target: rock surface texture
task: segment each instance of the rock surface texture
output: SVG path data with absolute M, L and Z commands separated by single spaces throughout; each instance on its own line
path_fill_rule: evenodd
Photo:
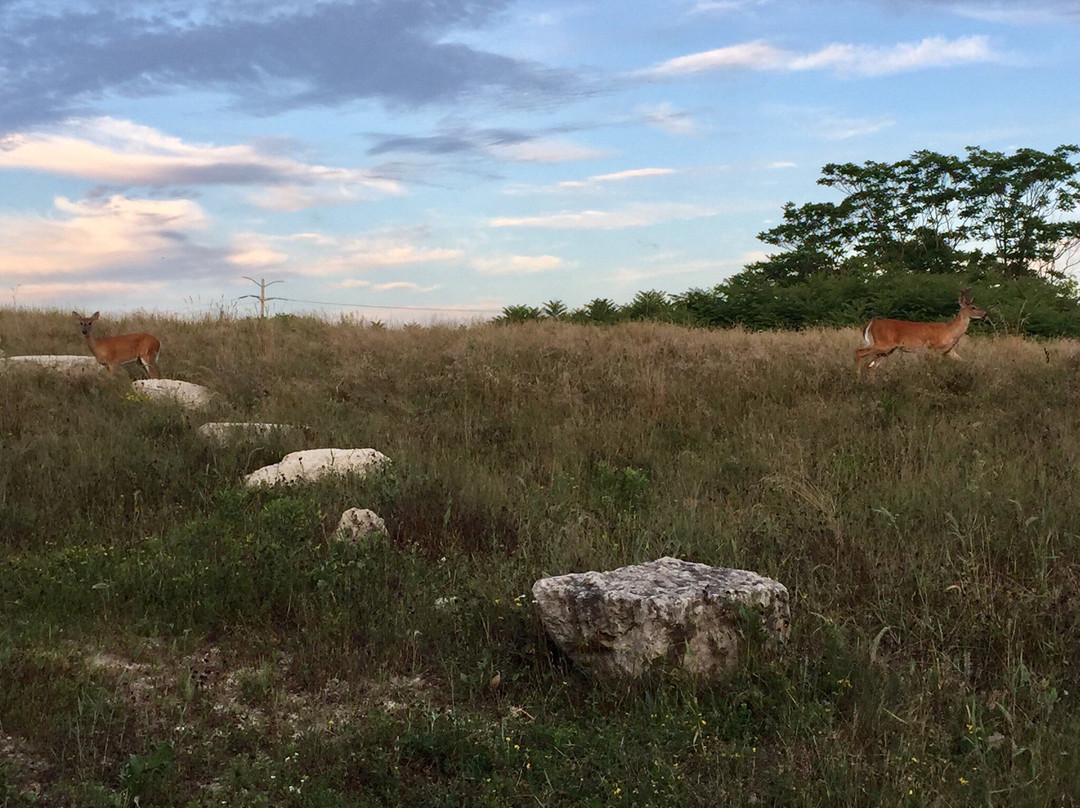
M 373 533 L 380 533 L 387 536 L 387 529 L 383 519 L 370 509 L 350 508 L 343 513 L 334 535 L 335 540 L 352 542 L 361 541 L 366 536 Z
M 208 405 L 212 397 L 212 392 L 207 388 L 197 384 L 173 379 L 139 379 L 132 382 L 133 389 L 151 399 L 162 401 L 173 401 L 188 409 L 199 409 Z
M 288 454 L 278 463 L 260 468 L 245 477 L 245 485 L 249 488 L 318 480 L 328 475 L 367 474 L 389 460 L 387 456 L 374 449 L 345 449 L 327 448 L 298 451 Z
M 0 362 L 0 366 L 5 369 L 23 367 L 44 367 L 67 374 L 76 375 L 86 373 L 96 373 L 101 367 L 94 356 L 72 355 L 25 355 L 8 357 Z
M 602 676 L 640 676 L 657 663 L 680 667 L 692 675 L 708 678 L 718 677 L 736 663 L 742 627 L 741 607 L 758 611 L 770 642 L 785 641 L 789 630 L 789 593 L 784 585 L 750 571 L 722 568 L 666 557 L 649 563 L 624 567 L 608 572 L 588 572 L 541 579 L 534 584 L 532 591 L 542 624 L 555 642 L 574 662 Z

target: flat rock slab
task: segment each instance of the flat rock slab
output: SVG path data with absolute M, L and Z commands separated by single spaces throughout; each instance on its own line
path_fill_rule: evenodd
M 212 392 L 207 388 L 197 384 L 173 379 L 140 379 L 132 382 L 132 387 L 138 392 L 153 400 L 175 402 L 188 409 L 199 409 L 208 405 L 212 398 Z
M 6 369 L 24 367 L 42 367 L 72 375 L 81 375 L 87 373 L 97 373 L 104 369 L 94 356 L 76 355 L 24 355 L 8 357 L 0 362 L 0 368 Z
M 374 449 L 345 449 L 328 448 L 298 451 L 288 454 L 278 463 L 260 468 L 245 477 L 245 485 L 250 488 L 319 480 L 330 475 L 367 474 L 389 461 L 388 457 Z
M 272 434 L 297 433 L 301 429 L 294 425 L 253 422 L 210 422 L 200 426 L 196 431 L 201 437 L 222 443 L 237 442 L 262 438 Z
M 674 665 L 693 675 L 711 678 L 720 676 L 736 664 L 744 620 L 740 612 L 743 607 L 758 611 L 770 641 L 782 642 L 788 636 L 790 612 L 788 589 L 778 582 L 749 571 L 716 567 L 665 557 L 649 563 L 619 568 L 608 572 L 588 572 L 541 579 L 531 589 L 542 624 L 557 645 L 576 663 L 602 677 L 640 676 L 656 664 Z

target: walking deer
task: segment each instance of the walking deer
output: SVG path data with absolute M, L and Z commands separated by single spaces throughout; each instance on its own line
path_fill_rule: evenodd
M 987 312 L 972 304 L 970 289 L 964 289 L 959 296 L 959 311 L 953 320 L 944 323 L 938 322 L 927 323 L 890 319 L 874 319 L 867 323 L 863 331 L 864 347 L 855 351 L 855 365 L 857 375 L 861 375 L 864 362 L 867 357 L 872 357 L 866 367 L 868 373 L 885 357 L 898 350 L 907 352 L 922 351 L 938 352 L 956 359 L 960 358 L 954 349 L 959 340 L 966 331 L 971 320 L 987 318 Z
M 156 373 L 152 366 L 160 349 L 160 341 L 150 333 L 137 333 L 97 338 L 92 333 L 92 326 L 99 317 L 99 312 L 95 312 L 91 317 L 87 318 L 73 311 L 73 315 L 79 323 L 81 330 L 91 351 L 101 365 L 106 366 L 113 375 L 117 365 L 137 361 L 144 369 L 150 378 L 156 378 Z

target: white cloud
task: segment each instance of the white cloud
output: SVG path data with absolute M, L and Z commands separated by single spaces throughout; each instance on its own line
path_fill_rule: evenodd
M 888 118 L 869 119 L 865 118 L 849 118 L 827 115 L 822 115 L 807 122 L 806 127 L 810 133 L 827 140 L 842 140 L 869 135 L 892 127 L 895 123 L 892 119 Z
M 538 139 L 513 143 L 493 145 L 488 148 L 489 153 L 497 159 L 514 162 L 531 163 L 547 163 L 581 161 L 599 159 L 611 156 L 611 151 L 597 149 L 562 140 L 546 139 Z
M 435 291 L 442 287 L 438 285 L 423 286 L 414 282 L 404 281 L 397 281 L 378 284 L 369 281 L 357 279 L 348 279 L 337 285 L 341 288 L 366 288 L 378 292 L 401 290 L 425 293 Z
M 574 212 L 563 212 L 531 217 L 504 217 L 490 220 L 492 227 L 526 227 L 579 230 L 600 230 L 647 226 L 668 221 L 698 218 L 715 215 L 718 211 L 693 205 L 676 203 L 633 205 L 619 211 L 607 211 L 589 210 Z
M 563 189 L 581 188 L 636 179 L 670 175 L 676 173 L 675 169 L 665 168 L 643 168 L 639 169 L 632 169 L 619 172 L 591 176 L 585 180 L 571 181 L 565 181 L 558 183 L 558 188 Z
M 877 47 L 839 43 L 831 44 L 813 53 L 799 54 L 773 46 L 759 40 L 673 58 L 636 73 L 640 78 L 668 78 L 710 71 L 740 69 L 786 71 L 793 72 L 828 69 L 837 73 L 873 76 L 925 68 L 998 61 L 1002 58 L 993 51 L 986 36 L 978 35 L 948 39 L 941 37 L 928 37 L 916 43 L 902 43 L 889 47 Z
M 1029 26 L 1068 23 L 1075 21 L 1075 4 L 1067 1 L 1043 5 L 1032 3 L 1003 3 L 987 5 L 964 3 L 958 3 L 947 6 L 953 13 L 965 18 L 1005 25 Z
M 428 247 L 415 244 L 401 236 L 389 235 L 378 235 L 355 238 L 322 246 L 330 248 L 325 258 L 315 258 L 296 270 L 299 274 L 309 276 L 335 275 L 350 272 L 373 270 L 420 264 L 443 263 L 459 261 L 463 253 L 457 249 L 438 247 Z
M 190 144 L 152 128 L 117 119 L 106 117 L 66 122 L 60 131 L 11 134 L 0 138 L 0 169 L 26 169 L 116 185 L 160 187 L 180 185 L 261 185 L 268 189 L 251 196 L 254 203 L 276 210 L 295 210 L 322 204 L 347 203 L 382 195 L 403 193 L 400 184 L 362 169 L 347 169 L 310 164 L 279 155 L 265 153 L 249 145 L 216 146 L 201 144 Z
M 176 256 L 186 248 L 185 234 L 206 229 L 207 219 L 201 208 L 191 200 L 145 200 L 116 195 L 102 200 L 72 201 L 64 197 L 55 198 L 54 205 L 59 217 L 0 215 L 0 277 L 22 277 L 51 274 L 70 274 L 101 267 L 133 266 L 151 259 Z
M 558 256 L 548 255 L 527 256 L 523 255 L 505 255 L 503 256 L 480 257 L 473 260 L 472 264 L 477 273 L 483 275 L 518 275 L 539 273 L 558 269 L 562 264 L 562 260 Z
M 721 69 L 746 68 L 761 70 L 781 68 L 791 57 L 787 52 L 759 40 L 674 58 L 638 72 L 637 75 L 647 78 L 659 78 L 676 76 Z
M 676 109 L 669 101 L 653 106 L 643 106 L 638 108 L 639 113 L 648 125 L 654 126 L 671 135 L 689 136 L 697 134 L 697 126 L 687 113 Z
M 129 298 L 163 290 L 168 286 L 164 281 L 141 281 L 135 282 L 111 281 L 83 281 L 40 283 L 20 283 L 12 290 L 12 295 L 19 304 L 38 303 L 52 303 L 65 299 L 114 297 Z
M 243 267 L 265 267 L 279 265 L 287 261 L 289 257 L 287 254 L 274 249 L 265 243 L 263 239 L 256 234 L 241 234 L 235 238 L 232 252 L 226 257 L 229 263 Z

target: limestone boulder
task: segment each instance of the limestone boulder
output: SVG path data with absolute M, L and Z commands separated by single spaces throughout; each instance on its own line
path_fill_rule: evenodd
M 374 449 L 347 449 L 328 448 L 298 451 L 288 454 L 278 463 L 260 468 L 245 477 L 245 485 L 250 488 L 315 481 L 330 475 L 368 474 L 390 460 L 387 456 Z
M 200 426 L 196 431 L 203 438 L 219 443 L 234 443 L 261 439 L 271 435 L 286 433 L 300 433 L 300 428 L 294 425 L 270 423 L 250 422 L 209 422 Z
M 98 372 L 103 369 L 94 356 L 74 355 L 24 355 L 7 357 L 0 362 L 0 368 L 6 369 L 30 368 L 41 367 L 57 371 L 65 375 L 80 375 Z
M 781 644 L 788 636 L 790 610 L 788 589 L 778 582 L 749 571 L 716 567 L 665 557 L 655 561 L 604 572 L 588 572 L 541 579 L 534 584 L 532 592 L 542 624 L 555 643 L 575 662 L 603 677 L 640 676 L 655 665 L 675 666 L 697 677 L 716 678 L 736 664 L 744 625 L 743 609 L 756 610 L 771 644 Z
M 389 535 L 383 519 L 370 509 L 350 508 L 343 513 L 334 534 L 334 539 L 338 541 L 357 542 L 372 534 Z
M 186 409 L 200 409 L 210 404 L 212 399 L 212 391 L 200 385 L 179 380 L 169 379 L 139 379 L 132 382 L 132 386 L 134 390 L 152 400 L 174 402 Z

